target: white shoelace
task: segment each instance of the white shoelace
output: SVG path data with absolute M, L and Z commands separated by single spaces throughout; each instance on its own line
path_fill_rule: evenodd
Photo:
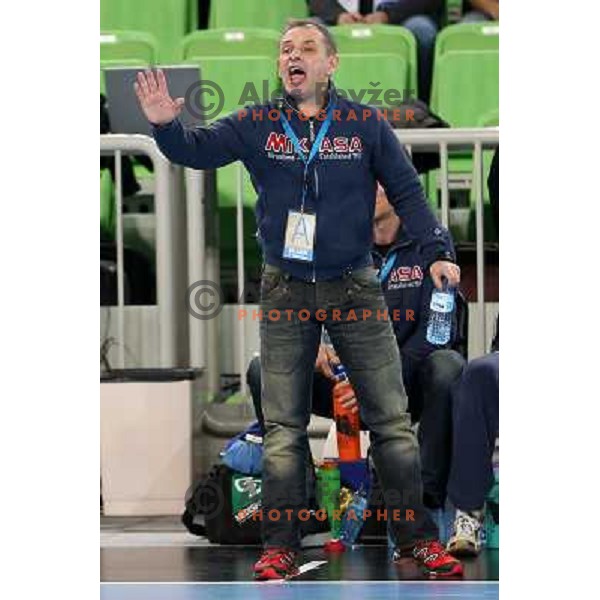
M 461 511 L 457 511 L 457 515 L 455 521 L 455 531 L 457 536 L 473 537 L 477 538 L 481 525 L 477 519 Z

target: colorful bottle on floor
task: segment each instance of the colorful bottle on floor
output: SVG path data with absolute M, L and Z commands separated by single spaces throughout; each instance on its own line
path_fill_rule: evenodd
M 325 549 L 331 551 L 343 551 L 343 547 L 339 541 L 339 537 L 341 522 L 340 518 L 335 518 L 335 511 L 339 511 L 340 477 L 340 472 L 336 461 L 330 460 L 324 462 L 318 470 L 317 475 L 319 486 L 318 502 L 320 507 L 326 511 L 330 525 L 330 535 L 331 539 L 325 544 Z
M 340 534 L 340 539 L 347 548 L 351 548 L 356 542 L 359 536 L 364 523 L 364 513 L 368 505 L 368 500 L 365 492 L 362 488 L 354 493 L 351 501 L 343 517 Z
M 361 456 L 360 435 L 360 419 L 358 410 L 351 408 L 345 408 L 344 403 L 353 393 L 351 385 L 344 367 L 341 364 L 333 366 L 335 375 L 337 380 L 333 390 L 333 409 L 337 433 L 337 442 L 340 461 L 346 462 L 360 460 Z

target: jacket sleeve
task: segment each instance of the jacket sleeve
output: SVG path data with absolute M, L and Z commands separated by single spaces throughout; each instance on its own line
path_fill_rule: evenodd
M 428 15 L 434 17 L 438 15 L 442 4 L 442 0 L 398 0 L 394 2 L 387 2 L 379 6 L 379 10 L 387 14 L 390 24 L 400 24 L 406 19 L 415 15 Z
M 193 128 L 185 128 L 178 118 L 168 124 L 152 127 L 153 135 L 162 153 L 172 162 L 188 167 L 199 169 L 211 169 L 218 168 L 238 160 L 243 160 L 249 151 L 241 133 L 243 120 L 235 113 L 206 127 L 200 126 Z
M 327 25 L 336 25 L 339 15 L 346 12 L 338 3 L 337 0 L 309 0 L 309 13 L 311 17 L 317 17 L 323 21 Z
M 385 189 L 388 199 L 402 220 L 403 224 L 410 236 L 419 242 L 426 268 L 439 259 L 455 262 L 455 255 L 448 231 L 439 224 L 428 205 L 417 173 L 387 120 L 376 121 L 379 130 L 372 157 L 374 171 L 377 179 Z

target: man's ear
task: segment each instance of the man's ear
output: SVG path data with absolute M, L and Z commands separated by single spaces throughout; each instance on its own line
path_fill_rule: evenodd
M 328 57 L 328 67 L 327 69 L 329 78 L 330 76 L 331 78 L 337 69 L 339 64 L 339 58 L 337 54 L 335 54 Z

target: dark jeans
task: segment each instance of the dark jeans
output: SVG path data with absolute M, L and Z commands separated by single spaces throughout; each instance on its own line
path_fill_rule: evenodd
M 464 358 L 458 353 L 452 350 L 437 350 L 412 367 L 409 361 L 402 361 L 403 376 L 408 396 L 408 407 L 413 423 L 419 421 L 418 437 L 420 452 L 424 504 L 429 508 L 441 508 L 445 503 L 452 447 L 452 433 L 451 386 L 461 374 L 465 364 Z M 319 372 L 313 372 L 312 413 L 327 418 L 333 418 L 333 406 L 332 402 L 333 382 Z M 256 357 L 250 363 L 247 373 L 247 382 L 252 395 L 257 418 L 264 432 L 264 420 L 261 402 L 261 367 L 260 358 Z
M 429 103 L 432 77 L 435 42 L 438 30 L 438 27 L 434 19 L 426 15 L 414 15 L 402 22 L 402 26 L 410 30 L 413 34 L 415 38 L 417 47 L 417 59 L 418 63 L 417 67 L 419 91 L 418 96 L 420 100 Z
M 300 544 L 298 513 L 305 505 L 305 475 L 309 452 L 307 429 L 310 418 L 314 366 L 323 326 L 327 329 L 332 342 L 349 375 L 361 403 L 361 418 L 370 431 L 373 461 L 385 495 L 388 511 L 398 510 L 401 518 L 391 521 L 396 544 L 402 548 L 410 548 L 417 540 L 437 537 L 436 527 L 423 508 L 418 443 L 412 431 L 406 393 L 402 382 L 400 357 L 391 325 L 387 320 L 373 318 L 349 320 L 348 316 L 368 310 L 374 315 L 387 309 L 375 270 L 371 267 L 358 270 L 341 279 L 312 283 L 296 280 L 276 267 L 266 265 L 261 284 L 261 362 L 262 406 L 265 427 L 263 469 L 263 542 L 266 547 L 280 546 L 298 549 Z M 406 519 L 406 509 L 414 510 L 414 520 Z
M 466 361 L 459 353 L 453 350 L 437 350 L 418 363 L 414 374 L 406 376 L 409 407 L 413 420 L 419 422 L 418 439 L 420 448 L 421 468 L 425 506 L 433 509 L 442 508 L 445 503 L 451 462 L 452 440 L 452 387 L 463 371 Z
M 485 499 L 493 483 L 492 459 L 499 428 L 499 353 L 495 352 L 469 363 L 462 376 L 453 389 L 453 449 L 448 491 L 452 503 L 458 508 L 464 511 L 480 510 L 484 505 Z

